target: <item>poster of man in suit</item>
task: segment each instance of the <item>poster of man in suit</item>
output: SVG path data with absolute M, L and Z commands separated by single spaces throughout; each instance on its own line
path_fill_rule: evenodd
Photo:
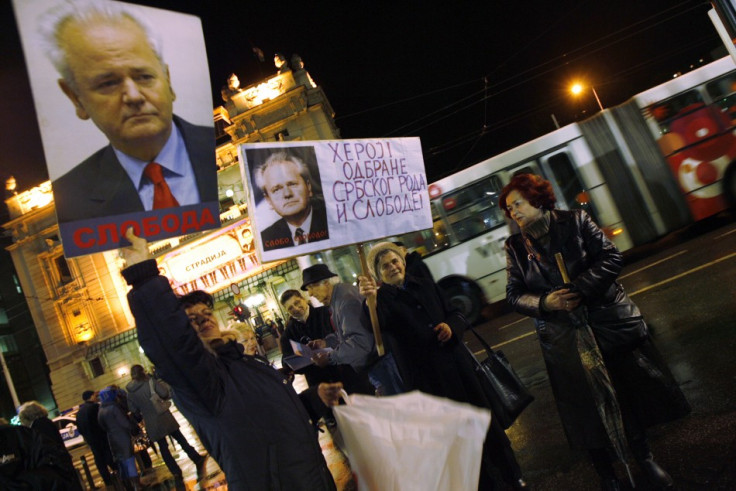
M 261 243 L 264 251 L 295 247 L 329 239 L 329 232 L 323 195 L 314 150 L 311 146 L 283 148 L 247 150 L 252 167 L 253 192 L 258 195 L 256 201 L 261 208 L 259 224 L 261 228 Z M 267 205 L 272 212 L 271 219 L 264 217 L 263 205 Z M 264 228 L 261 224 L 270 220 L 273 222 Z
M 15 0 L 14 4 L 31 81 L 65 254 L 70 257 L 119 247 L 124 229 L 131 226 L 150 241 L 220 226 L 212 106 L 206 55 L 200 20 L 193 16 L 111 1 Z
M 242 180 L 249 196 L 249 213 L 261 263 L 305 255 L 321 251 L 432 227 L 432 217 L 420 141 L 416 137 L 398 138 L 269 142 L 244 143 L 238 146 Z

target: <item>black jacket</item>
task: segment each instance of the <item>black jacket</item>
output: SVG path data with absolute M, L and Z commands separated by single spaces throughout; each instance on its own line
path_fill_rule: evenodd
M 379 288 L 377 299 L 377 313 L 388 351 L 392 353 L 407 390 L 419 390 L 426 393 L 484 407 L 489 407 L 473 369 L 472 359 L 461 343 L 467 323 L 460 313 L 449 305 L 435 283 L 425 278 L 418 278 L 407 275 L 405 287 L 401 288 L 385 284 Z M 437 339 L 437 333 L 432 329 L 441 322 L 448 323 L 453 333 L 452 338 L 442 346 Z
M 56 426 L 48 417 L 39 417 L 32 422 L 31 427 L 34 430 L 44 435 L 49 441 L 54 443 L 59 448 L 63 451 L 67 452 L 65 445 L 58 428 Z
M 310 305 L 309 315 L 306 322 L 299 321 L 294 318 L 290 318 L 280 341 L 282 352 L 282 365 L 284 357 L 295 354 L 289 340 L 300 342 L 311 340 L 323 339 L 333 332 L 329 307 L 314 307 Z M 358 373 L 349 365 L 329 365 L 321 368 L 315 365 L 309 365 L 294 372 L 304 375 L 310 387 L 317 386 L 323 382 L 342 382 L 345 390 L 349 393 L 375 394 L 375 390 L 370 382 L 366 373 Z
M 97 448 L 103 445 L 107 445 L 107 439 L 105 431 L 101 428 L 98 422 L 99 404 L 90 401 L 86 401 L 81 404 L 76 416 L 76 423 L 79 432 L 90 447 L 91 448 Z
M 563 283 L 554 258 L 554 253 L 561 252 L 572 283 L 582 296 L 589 324 L 603 353 L 605 362 L 620 401 L 624 400 L 643 427 L 675 419 L 689 413 L 689 407 L 683 395 L 647 334 L 646 325 L 638 308 L 616 280 L 622 268 L 622 255 L 584 211 L 552 210 L 549 233 L 550 242 L 547 248 L 530 238 L 528 248 L 521 233 L 508 237 L 505 247 L 507 255 L 507 301 L 516 311 L 534 318 L 538 337 L 563 427 L 572 447 L 597 448 L 606 446 L 608 439 L 602 426 L 582 368 L 576 346 L 576 335 L 568 314 L 562 311 L 547 312 L 542 310 L 540 304 L 544 296 Z
M 304 344 L 311 340 L 324 339 L 324 337 L 332 332 L 330 325 L 330 315 L 329 310 L 326 306 L 314 307 L 309 305 L 309 314 L 306 322 L 302 322 L 292 317 L 288 320 L 283 334 L 280 339 L 281 350 L 282 354 L 282 365 L 284 365 L 283 358 L 295 355 L 290 342 L 292 340 Z M 332 382 L 337 381 L 335 371 L 330 366 L 322 368 L 315 365 L 309 365 L 299 370 L 294 373 L 304 374 L 309 386 L 315 386 L 322 382 Z
M 122 274 L 133 287 L 128 296 L 129 304 L 137 325 L 139 342 L 159 373 L 174 389 L 174 401 L 179 410 L 192 424 L 208 452 L 214 457 L 226 475 L 229 489 L 236 491 L 249 489 L 320 490 L 335 490 L 335 485 L 320 449 L 316 434 L 304 405 L 282 374 L 257 358 L 242 354 L 242 346 L 232 342 L 219 346 L 214 354 L 207 350 L 191 326 L 170 287 L 167 278 L 159 275 L 155 261 L 150 260 L 126 268 Z M 317 391 L 310 391 L 302 397 L 314 397 Z
M 22 490 L 77 491 L 82 489 L 68 453 L 54 444 L 42 433 L 20 426 L 0 425 L 0 489 L 11 491 Z
M 473 355 L 463 346 L 462 339 L 467 325 L 465 319 L 455 308 L 451 307 L 438 287 L 431 279 L 407 276 L 403 288 L 383 284 L 378 290 L 377 311 L 387 352 L 391 353 L 395 360 L 406 390 L 416 390 L 489 409 L 490 405 L 474 371 Z M 521 477 L 521 472 L 510 447 L 510 442 L 497 419 L 492 418 L 483 450 L 482 465 L 486 473 L 495 473 L 490 467 L 496 466 L 507 481 L 511 482 Z M 433 328 L 440 322 L 448 323 L 452 331 L 452 339 L 441 345 Z

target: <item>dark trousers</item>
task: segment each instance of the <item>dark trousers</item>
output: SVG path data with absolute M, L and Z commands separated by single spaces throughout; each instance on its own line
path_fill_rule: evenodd
M 176 477 L 182 477 L 182 472 L 172 455 L 169 449 L 166 437 L 163 437 L 155 442 L 160 452 L 161 456 L 170 472 Z M 176 440 L 187 455 L 196 465 L 202 460 L 202 456 L 192 447 L 181 432 L 179 429 L 169 435 Z
M 522 478 L 522 473 L 509 440 L 503 428 L 497 418 L 493 418 L 484 443 L 479 486 L 478 490 L 486 490 L 503 489 L 495 480 L 496 471 L 500 475 L 501 479 L 507 483 L 512 484 Z
M 108 485 L 112 484 L 109 468 L 115 468 L 114 460 L 109 446 L 106 441 L 102 444 L 98 444 L 88 445 L 91 451 L 99 474 L 105 484 Z
M 387 353 L 373 364 L 368 370 L 369 379 L 374 386 L 378 394 L 384 396 L 400 394 L 406 392 L 405 386 L 398 369 L 396 362 L 391 353 Z

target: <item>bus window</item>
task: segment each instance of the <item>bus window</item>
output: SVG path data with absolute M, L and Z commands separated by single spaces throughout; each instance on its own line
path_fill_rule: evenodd
M 569 156 L 566 152 L 561 152 L 548 157 L 547 163 L 552 173 L 553 179 L 558 189 L 562 192 L 562 196 L 557 196 L 558 201 L 564 202 L 569 209 L 583 209 L 596 220 L 587 192 L 578 177 L 575 171 L 574 166 Z
M 503 215 L 498 206 L 498 197 L 502 188 L 500 179 L 495 175 L 465 187 L 454 193 L 450 193 L 442 198 L 442 205 L 455 240 L 461 242 L 505 223 L 503 219 Z
M 445 225 L 437 209 L 436 202 L 431 202 L 431 206 L 433 221 L 433 229 L 411 232 L 401 236 L 401 240 L 409 250 L 415 250 L 424 255 L 430 254 L 450 247 L 450 238 Z
M 691 90 L 675 97 L 650 105 L 644 111 L 652 116 L 659 126 L 660 135 L 670 134 L 673 130 L 671 127 L 672 123 L 678 118 L 693 111 L 706 106 L 700 93 L 696 90 Z M 672 148 L 670 153 L 676 150 L 680 148 Z
M 723 113 L 727 114 L 731 124 L 736 124 L 736 73 L 730 73 L 715 80 L 705 85 L 705 87 L 708 94 L 711 98 L 720 108 Z
M 536 165 L 532 166 L 533 165 L 524 165 L 524 166 L 518 169 L 514 170 L 512 175 L 514 176 L 522 174 L 535 174 L 539 175 L 540 173 L 538 169 L 537 170 Z

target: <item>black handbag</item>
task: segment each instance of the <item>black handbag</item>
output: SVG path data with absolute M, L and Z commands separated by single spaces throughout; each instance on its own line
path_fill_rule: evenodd
M 470 329 L 485 349 L 488 357 L 483 361 L 478 361 L 474 354 L 465 346 L 475 362 L 475 371 L 487 399 L 489 400 L 493 417 L 498 419 L 504 429 L 508 429 L 521 413 L 534 399 L 501 350 L 494 351 L 488 344 L 470 325 Z

